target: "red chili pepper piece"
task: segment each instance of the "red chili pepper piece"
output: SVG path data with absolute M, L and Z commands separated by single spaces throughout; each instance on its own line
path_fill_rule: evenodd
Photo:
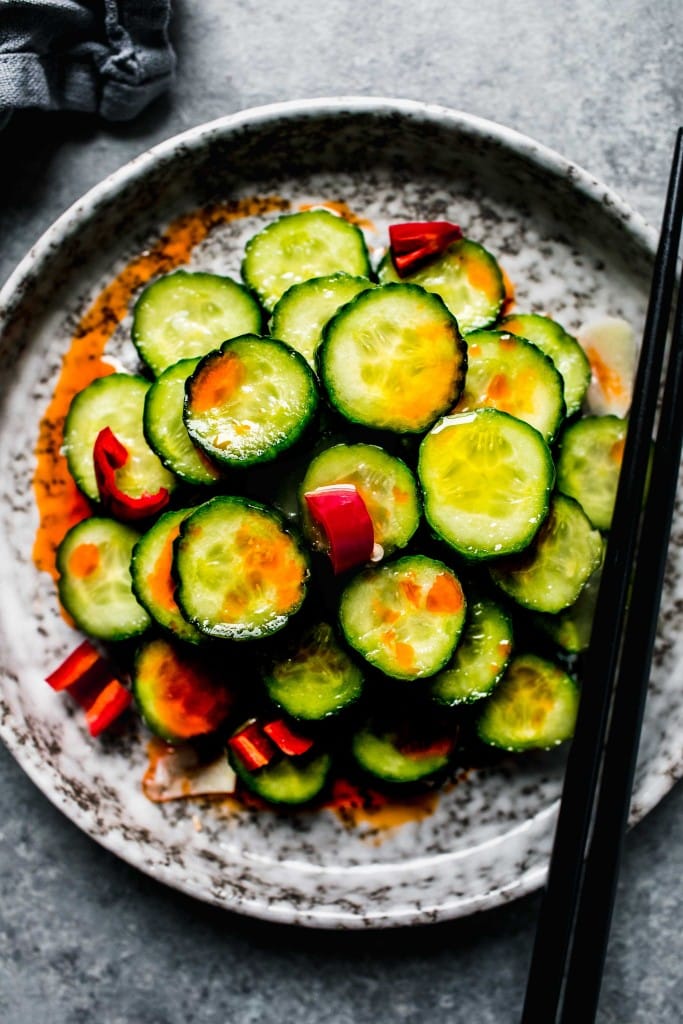
M 59 691 L 67 689 L 90 673 L 97 667 L 101 669 L 103 660 L 99 652 L 89 641 L 85 640 L 69 655 L 59 667 L 46 677 L 46 682 L 55 690 Z
M 434 221 L 430 222 L 408 222 L 389 226 L 390 248 L 394 265 L 400 277 L 405 277 L 430 259 L 443 253 L 450 245 L 463 237 L 460 226 L 447 221 Z
M 311 517 L 323 532 L 328 544 L 328 551 L 334 570 L 337 574 L 371 559 L 374 545 L 374 527 L 366 506 L 356 487 L 352 485 L 339 484 L 319 488 L 304 495 Z
M 272 740 L 282 753 L 288 756 L 298 756 L 310 751 L 314 741 L 310 738 L 292 730 L 284 720 L 278 719 L 267 723 L 263 727 L 263 732 Z
M 92 736 L 96 736 L 111 725 L 130 705 L 132 698 L 130 691 L 120 683 L 117 679 L 113 678 L 98 692 L 94 699 L 85 710 L 85 716 L 89 731 Z
M 228 744 L 247 770 L 252 771 L 264 767 L 271 762 L 277 753 L 276 747 L 264 733 L 259 724 L 255 720 L 250 722 L 228 740 Z
M 144 494 L 138 497 L 132 497 L 121 490 L 116 482 L 116 470 L 120 469 L 128 460 L 128 452 L 124 445 L 118 440 L 109 427 L 105 427 L 99 433 L 95 441 L 93 454 L 95 474 L 101 502 L 110 514 L 119 519 L 127 521 L 141 519 L 157 514 L 168 503 L 170 496 L 169 491 L 163 487 L 153 494 Z
M 127 688 L 119 681 L 107 660 L 103 658 L 92 644 L 86 640 L 75 649 L 56 670 L 46 678 L 46 682 L 54 689 L 60 691 L 68 691 L 70 695 L 83 710 L 90 733 L 95 736 L 108 727 L 130 704 L 132 697 Z

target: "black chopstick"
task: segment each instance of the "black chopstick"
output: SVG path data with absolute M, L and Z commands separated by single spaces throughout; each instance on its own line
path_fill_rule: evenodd
M 626 606 L 638 542 L 657 400 L 676 276 L 676 264 L 683 214 L 683 129 L 678 130 L 660 239 L 656 257 L 642 349 L 637 372 L 612 527 L 606 549 L 590 647 L 585 660 L 581 701 L 574 739 L 569 752 L 545 895 L 542 903 L 527 985 L 522 1024 L 555 1024 L 565 988 L 573 932 L 579 905 L 583 903 L 583 871 L 596 804 L 603 756 L 611 708 L 624 635 Z M 665 552 L 669 532 L 660 526 L 655 535 Z M 591 1017 L 574 1017 L 571 1024 L 590 1024 Z M 653 620 L 652 605 L 646 608 L 645 621 Z M 591 911 L 587 907 L 582 916 L 584 928 Z M 654 468 L 650 495 L 654 490 Z M 640 568 L 648 568 L 643 557 Z M 656 450 L 669 446 L 662 442 Z M 647 666 L 652 651 L 647 651 Z M 603 930 L 605 940 L 609 924 Z M 602 970 L 601 959 L 597 982 Z

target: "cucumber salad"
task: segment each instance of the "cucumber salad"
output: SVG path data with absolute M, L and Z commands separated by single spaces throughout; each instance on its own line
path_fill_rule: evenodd
M 132 340 L 141 360 L 140 374 L 114 372 L 87 385 L 72 401 L 64 427 L 64 451 L 70 473 L 92 512 L 69 530 L 58 548 L 59 596 L 64 609 L 88 638 L 48 680 L 55 689 L 76 689 L 95 674 L 97 690 L 84 704 L 93 735 L 107 727 L 132 700 L 150 732 L 169 745 L 188 744 L 226 760 L 244 788 L 269 803 L 294 805 L 317 799 L 334 778 L 362 777 L 388 788 L 443 780 L 477 750 L 482 754 L 549 749 L 572 737 L 578 707 L 581 655 L 588 645 L 606 532 L 610 524 L 626 428 L 624 415 L 585 413 L 592 368 L 583 348 L 558 322 L 534 312 L 512 312 L 509 287 L 494 255 L 449 221 L 393 224 L 381 260 L 371 259 L 362 229 L 322 206 L 276 217 L 247 242 L 239 281 L 210 272 L 178 270 L 147 283 L 134 307 Z

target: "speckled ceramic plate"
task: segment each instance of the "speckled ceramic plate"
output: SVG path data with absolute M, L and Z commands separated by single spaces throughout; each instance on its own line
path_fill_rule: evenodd
M 153 877 L 206 901 L 259 917 L 317 926 L 352 927 L 418 923 L 463 915 L 510 900 L 543 884 L 557 806 L 563 760 L 560 754 L 528 757 L 469 774 L 440 798 L 431 812 L 392 828 L 377 828 L 370 817 L 349 828 L 330 810 L 288 816 L 188 802 L 154 805 L 142 795 L 140 783 L 145 763 L 145 735 L 132 732 L 123 739 L 90 740 L 69 704 L 45 686 L 44 677 L 75 644 L 75 635 L 60 616 L 51 577 L 36 570 L 31 554 L 38 519 L 32 485 L 38 428 L 76 324 L 107 282 L 154 242 L 173 219 L 208 202 L 279 196 L 294 210 L 304 203 L 336 200 L 367 219 L 368 241 L 379 246 L 389 220 L 452 218 L 497 255 L 517 288 L 518 308 L 549 311 L 571 329 L 600 314 L 623 315 L 641 331 L 652 252 L 652 233 L 614 194 L 575 166 L 516 133 L 454 111 L 414 103 L 368 99 L 339 99 L 287 104 L 250 111 L 199 127 L 150 151 L 107 179 L 68 211 L 33 248 L 2 292 L 0 446 L 2 492 L 0 543 L 3 583 L 0 595 L 0 734 L 25 770 L 54 803 L 93 838 Z M 683 725 L 683 595 L 680 584 L 682 531 L 679 516 L 664 597 L 664 610 L 638 771 L 633 816 L 637 820 L 661 798 L 681 772 Z M 237 274 L 243 242 L 274 213 L 264 210 L 217 223 L 193 249 L 191 265 Z M 113 335 L 109 350 L 131 369 L 135 364 L 126 314 Z

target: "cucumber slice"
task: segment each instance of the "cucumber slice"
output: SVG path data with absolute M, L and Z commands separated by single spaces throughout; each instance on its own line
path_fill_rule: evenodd
M 495 583 L 507 594 L 524 607 L 540 612 L 557 613 L 574 603 L 590 577 L 602 562 L 603 542 L 600 533 L 594 529 L 578 503 L 572 499 L 557 493 L 552 499 L 548 516 L 530 547 L 518 555 L 501 560 L 490 566 L 490 573 Z
M 471 559 L 484 559 L 522 550 L 530 543 L 547 514 L 554 477 L 554 467 L 549 449 L 540 434 L 531 426 L 502 412 L 490 408 L 443 418 L 424 439 L 420 448 L 418 472 L 423 491 L 426 518 L 438 535 L 458 552 Z
M 205 356 L 187 381 L 184 414 L 184 422 L 191 439 L 205 454 L 225 465 L 242 467 L 270 461 L 300 438 L 316 412 L 318 399 L 314 376 L 302 356 L 278 340 L 246 335 L 227 342 L 220 349 Z
M 468 367 L 464 391 L 457 406 L 457 413 L 485 407 L 495 408 L 521 419 L 537 429 L 550 444 L 565 416 L 562 379 L 550 359 L 535 346 L 511 334 L 497 331 L 476 331 L 467 335 Z
M 64 449 L 70 473 L 83 493 L 94 502 L 100 499 L 94 470 L 93 453 L 95 441 L 101 430 L 108 426 L 128 451 L 129 457 L 124 466 L 117 471 L 117 485 L 132 498 L 154 493 L 163 487 L 172 491 L 176 483 L 175 477 L 164 467 L 156 454 L 149 446 L 143 434 L 143 416 L 145 399 L 150 386 L 150 382 L 139 376 L 116 373 L 95 380 L 76 395 L 71 403 L 64 427 Z
M 568 739 L 573 735 L 579 703 L 579 689 L 573 678 L 553 663 L 531 654 L 514 657 L 502 680 L 484 706 L 477 724 L 479 736 L 484 743 L 509 751 L 519 752 L 531 749 L 549 749 Z
M 315 354 L 322 339 L 322 330 L 330 318 L 344 305 L 362 292 L 375 286 L 368 279 L 340 273 L 309 280 L 288 288 L 275 306 L 270 326 L 270 334 L 288 344 L 302 355 L 315 371 Z
M 209 273 L 178 270 L 151 283 L 141 294 L 134 309 L 132 339 L 142 359 L 155 376 L 182 359 L 202 356 L 216 348 L 226 340 L 247 333 L 259 333 L 262 326 L 262 312 L 256 300 L 244 286 L 227 277 Z
M 560 491 L 578 501 L 595 528 L 605 531 L 610 529 L 622 460 L 628 422 L 615 416 L 595 416 L 580 419 L 565 430 L 560 441 L 559 457 L 557 463 L 557 486 Z
M 285 655 L 274 661 L 264 675 L 264 681 L 269 697 L 291 717 L 302 720 L 320 720 L 337 714 L 358 699 L 363 689 L 363 674 L 339 644 L 332 627 L 326 623 L 320 623 L 307 631 L 297 643 L 291 645 Z
M 578 654 L 588 649 L 590 640 L 601 575 L 600 568 L 590 578 L 581 591 L 576 601 L 565 610 L 555 615 L 539 614 L 534 617 L 534 621 L 550 636 L 555 643 L 569 653 Z
M 550 318 L 537 314 L 512 314 L 502 319 L 499 324 L 499 329 L 524 338 L 543 351 L 552 361 L 563 379 L 565 403 L 568 417 L 572 415 L 580 409 L 586 394 L 591 378 L 591 368 L 587 357 L 578 341 L 556 322 Z
M 339 444 L 327 449 L 314 458 L 307 470 L 299 491 L 301 512 L 304 531 L 312 544 L 316 543 L 316 531 L 309 514 L 303 494 L 321 487 L 336 484 L 350 484 L 356 487 L 365 504 L 373 524 L 375 542 L 381 545 L 386 555 L 406 546 L 418 527 L 420 519 L 420 503 L 414 477 L 403 461 L 389 454 L 377 446 L 365 444 Z
M 382 284 L 401 280 L 417 284 L 441 297 L 450 311 L 457 319 L 460 330 L 464 333 L 486 327 L 495 322 L 505 301 L 505 288 L 503 276 L 497 261 L 484 247 L 469 239 L 463 239 L 452 244 L 443 254 L 403 279 L 399 278 L 389 252 L 383 257 L 378 270 L 378 277 Z
M 252 792 L 266 801 L 278 805 L 297 805 L 309 802 L 319 795 L 324 788 L 332 764 L 330 754 L 324 753 L 310 759 L 306 757 L 283 757 L 257 770 L 249 771 L 238 757 L 229 750 L 229 760 L 240 781 Z
M 159 457 L 164 465 L 180 479 L 187 483 L 195 485 L 211 485 L 221 478 L 220 471 L 208 459 L 204 453 L 193 444 L 183 421 L 183 414 L 186 380 L 196 369 L 200 358 L 182 360 L 163 371 L 149 389 L 145 399 L 143 421 L 144 434 L 149 444 Z
M 398 783 L 414 783 L 431 776 L 447 767 L 455 746 L 455 737 L 441 735 L 417 735 L 414 726 L 395 729 L 371 723 L 356 732 L 352 737 L 351 748 L 355 760 L 362 769 L 385 782 Z
M 174 568 L 178 582 L 176 598 L 184 616 L 206 635 L 237 640 L 257 639 L 281 629 L 304 600 L 309 572 L 306 557 L 293 536 L 286 530 L 282 519 L 274 510 L 239 497 L 219 496 L 201 505 L 182 522 L 180 535 L 175 544 Z
M 172 574 L 173 545 L 179 534 L 181 522 L 195 509 L 180 509 L 164 513 L 136 543 L 132 553 L 131 571 L 133 588 L 136 598 L 156 622 L 179 639 L 193 643 L 200 643 L 205 639 L 203 634 L 183 618 L 175 598 L 175 581 Z
M 370 277 L 371 268 L 364 237 L 360 229 L 341 217 L 325 209 L 315 209 L 299 213 L 283 215 L 269 224 L 247 242 L 242 267 L 242 276 L 249 287 L 256 293 L 267 310 L 272 311 L 278 301 L 288 288 L 303 281 L 340 272 L 355 276 Z
M 371 664 L 392 678 L 411 680 L 432 675 L 445 666 L 459 638 L 465 618 L 465 600 L 461 585 L 455 574 L 443 562 L 421 555 L 412 555 L 379 567 L 366 570 L 354 578 L 342 594 L 339 611 L 341 627 L 347 642 Z
M 331 402 L 344 417 L 354 422 L 379 429 L 407 433 L 421 433 L 458 400 L 462 389 L 466 367 L 466 347 L 455 320 L 439 298 L 412 284 L 389 284 L 363 293 L 340 310 L 324 328 L 323 341 L 317 353 L 319 370 Z
M 509 616 L 493 601 L 482 599 L 470 605 L 465 630 L 450 664 L 431 681 L 430 688 L 431 697 L 439 704 L 450 707 L 473 702 L 488 696 L 500 680 L 511 657 L 513 642 L 512 624 Z
M 155 638 L 142 645 L 136 655 L 133 671 L 133 691 L 139 711 L 152 732 L 169 742 L 181 742 L 210 734 L 222 726 L 234 704 L 234 695 L 226 685 L 224 670 L 218 671 L 192 649 L 182 648 L 162 638 Z
M 149 616 L 133 595 L 130 569 L 132 550 L 140 534 L 129 526 L 108 518 L 92 517 L 80 522 L 70 529 L 57 550 L 57 568 L 60 575 L 58 583 L 60 600 L 77 625 L 89 635 L 105 641 L 117 641 L 136 636 L 144 632 L 150 624 Z

